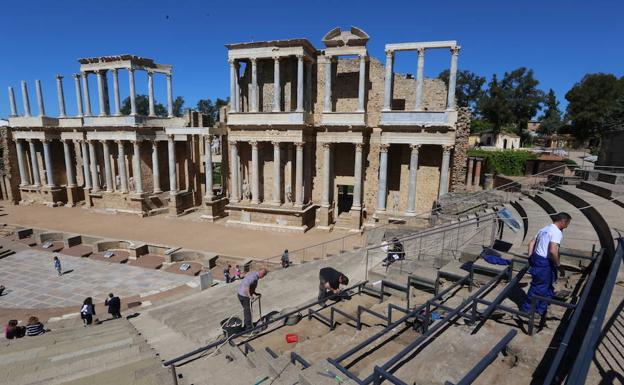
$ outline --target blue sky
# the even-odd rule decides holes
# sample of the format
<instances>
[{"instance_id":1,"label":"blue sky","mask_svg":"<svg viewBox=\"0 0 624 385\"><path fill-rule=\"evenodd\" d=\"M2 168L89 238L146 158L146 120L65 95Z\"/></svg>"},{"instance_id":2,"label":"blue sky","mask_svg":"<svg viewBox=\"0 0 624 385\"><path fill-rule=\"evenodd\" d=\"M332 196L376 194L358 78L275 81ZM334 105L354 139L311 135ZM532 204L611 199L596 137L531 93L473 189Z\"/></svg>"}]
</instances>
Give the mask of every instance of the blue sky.
<instances>
[{"instance_id":1,"label":"blue sky","mask_svg":"<svg viewBox=\"0 0 624 385\"><path fill-rule=\"evenodd\" d=\"M228 71L224 43L304 37L320 50L322 36L333 27L359 26L370 35L369 53L384 61L384 43L435 40L457 40L462 46L458 66L489 77L522 66L533 68L543 90L553 88L561 100L567 90L586 73L607 72L622 76L624 71L624 25L621 21L624 5L622 0L567 1L553 0L529 1L337 1L319 0L297 1L195 1L183 0L33 1L5 1L2 7L2 23L0 73L0 117L9 114L7 87L13 85L21 112L20 79L28 82L32 110L36 112L35 78L42 81L48 115L54 116L58 113L54 75L58 73L65 75L65 90L68 113L73 115L76 110L71 74L78 71L77 58L127 53L153 58L156 62L174 65L174 94L184 96L187 106L194 106L198 99L228 96ZM426 56L425 71L427 76L435 76L449 65L448 52L435 52ZM405 53L397 58L397 71L415 73L416 56ZM165 78L157 77L155 83L157 101L164 102L166 89ZM137 78L137 93L147 94L145 74ZM95 79L91 79L92 109L97 110ZM127 79L124 74L121 79L122 98L127 95Z\"/></svg>"}]
</instances>

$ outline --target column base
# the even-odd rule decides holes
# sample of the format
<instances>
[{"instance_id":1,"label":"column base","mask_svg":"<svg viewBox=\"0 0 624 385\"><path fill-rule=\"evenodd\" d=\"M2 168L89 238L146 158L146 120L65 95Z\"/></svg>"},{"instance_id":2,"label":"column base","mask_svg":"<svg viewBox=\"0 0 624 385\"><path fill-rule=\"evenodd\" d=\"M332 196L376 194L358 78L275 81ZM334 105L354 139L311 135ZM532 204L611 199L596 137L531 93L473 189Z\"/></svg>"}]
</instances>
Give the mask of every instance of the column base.
<instances>
[{"instance_id":1,"label":"column base","mask_svg":"<svg viewBox=\"0 0 624 385\"><path fill-rule=\"evenodd\" d=\"M216 197L209 198L211 199L205 198L204 199L202 211L203 213L200 218L209 222L213 222L220 218L222 218L226 216L225 208L228 203L228 199L225 197L216 198Z\"/></svg>"},{"instance_id":2,"label":"column base","mask_svg":"<svg viewBox=\"0 0 624 385\"><path fill-rule=\"evenodd\" d=\"M76 206L78 202L84 199L84 195L80 196L79 195L79 188L76 186L66 186L67 201L66 206L72 207Z\"/></svg>"},{"instance_id":3,"label":"column base","mask_svg":"<svg viewBox=\"0 0 624 385\"><path fill-rule=\"evenodd\" d=\"M334 211L332 207L328 205L329 206L322 206L318 209L319 221L318 219L319 227L319 228L323 228L330 229L330 226L332 226L335 220L334 217Z\"/></svg>"},{"instance_id":4,"label":"column base","mask_svg":"<svg viewBox=\"0 0 624 385\"><path fill-rule=\"evenodd\" d=\"M407 211L403 214L406 216L415 216L418 214L414 211Z\"/></svg>"}]
</instances>

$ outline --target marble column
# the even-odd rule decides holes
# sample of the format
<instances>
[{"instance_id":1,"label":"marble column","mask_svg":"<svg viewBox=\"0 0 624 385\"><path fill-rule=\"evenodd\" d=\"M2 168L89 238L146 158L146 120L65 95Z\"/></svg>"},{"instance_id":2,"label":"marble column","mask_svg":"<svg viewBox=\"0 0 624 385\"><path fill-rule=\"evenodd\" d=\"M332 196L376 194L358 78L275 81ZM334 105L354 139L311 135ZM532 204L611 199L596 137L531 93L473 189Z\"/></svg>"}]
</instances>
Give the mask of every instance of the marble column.
<instances>
[{"instance_id":1,"label":"marble column","mask_svg":"<svg viewBox=\"0 0 624 385\"><path fill-rule=\"evenodd\" d=\"M153 76L153 71L149 71L147 72L148 80L148 94L149 112L149 116L156 116L155 111L154 93Z\"/></svg>"},{"instance_id":2,"label":"marble column","mask_svg":"<svg viewBox=\"0 0 624 385\"><path fill-rule=\"evenodd\" d=\"M366 82L365 84L366 76L366 56L362 55L358 57L360 61L359 64L359 75L358 98L358 107L357 112L365 112L365 88Z\"/></svg>"},{"instance_id":3,"label":"marble column","mask_svg":"<svg viewBox=\"0 0 624 385\"><path fill-rule=\"evenodd\" d=\"M357 210L361 209L361 203L362 181L362 159L363 143L355 143L355 152L354 179L353 198L352 209Z\"/></svg>"},{"instance_id":4,"label":"marble column","mask_svg":"<svg viewBox=\"0 0 624 385\"><path fill-rule=\"evenodd\" d=\"M482 158L476 158L475 161L476 162L474 175L474 179L472 183L475 187L476 187L480 186L481 182L481 174Z\"/></svg>"},{"instance_id":5,"label":"marble column","mask_svg":"<svg viewBox=\"0 0 624 385\"><path fill-rule=\"evenodd\" d=\"M213 187L213 172L212 149L212 135L206 135L204 144L205 148L204 150L205 152L205 189L206 190L205 197L206 200L210 201L214 198Z\"/></svg>"},{"instance_id":6,"label":"marble column","mask_svg":"<svg viewBox=\"0 0 624 385\"><path fill-rule=\"evenodd\" d=\"M297 103L296 112L303 112L304 106L304 59L303 55L298 55L297 58Z\"/></svg>"},{"instance_id":7,"label":"marble column","mask_svg":"<svg viewBox=\"0 0 624 385\"><path fill-rule=\"evenodd\" d=\"M57 87L57 93L59 112L59 118L63 118L66 117L66 111L64 95L63 84L62 80L63 78L64 77L59 74L56 75Z\"/></svg>"},{"instance_id":8,"label":"marble column","mask_svg":"<svg viewBox=\"0 0 624 385\"><path fill-rule=\"evenodd\" d=\"M303 167L304 161L304 142L295 142L296 150L296 166L295 185L296 183L295 192L295 205L299 206L303 205L304 194L304 190L303 175L304 171Z\"/></svg>"},{"instance_id":9,"label":"marble column","mask_svg":"<svg viewBox=\"0 0 624 385\"><path fill-rule=\"evenodd\" d=\"M417 183L418 163L418 159L420 144L410 146L411 150L410 159L409 178L408 185L408 195L407 208L406 213L409 215L414 215L416 208L416 199Z\"/></svg>"},{"instance_id":10,"label":"marble column","mask_svg":"<svg viewBox=\"0 0 624 385\"><path fill-rule=\"evenodd\" d=\"M274 95L273 112L281 112L281 88L280 65L280 57L274 57Z\"/></svg>"},{"instance_id":11,"label":"marble column","mask_svg":"<svg viewBox=\"0 0 624 385\"><path fill-rule=\"evenodd\" d=\"M142 179L141 168L140 145L140 140L136 140L131 143L133 143L133 161L135 192L137 194L143 194Z\"/></svg>"},{"instance_id":12,"label":"marble column","mask_svg":"<svg viewBox=\"0 0 624 385\"><path fill-rule=\"evenodd\" d=\"M323 149L323 188L321 206L324 207L329 207L330 203L329 201L330 193L330 181L331 177L330 173L331 169L330 165L331 157L331 143L322 143Z\"/></svg>"},{"instance_id":13,"label":"marble column","mask_svg":"<svg viewBox=\"0 0 624 385\"><path fill-rule=\"evenodd\" d=\"M251 76L252 80L251 85L251 103L250 108L251 112L258 112L259 108L258 101L259 103L258 94L257 69L257 58L251 58L251 69L252 67Z\"/></svg>"},{"instance_id":14,"label":"marble column","mask_svg":"<svg viewBox=\"0 0 624 385\"><path fill-rule=\"evenodd\" d=\"M449 79L447 105L447 110L454 110L456 107L455 93L457 72L458 55L460 47L456 46L456 47L451 48L451 61L449 75Z\"/></svg>"},{"instance_id":15,"label":"marble column","mask_svg":"<svg viewBox=\"0 0 624 385\"><path fill-rule=\"evenodd\" d=\"M280 142L273 142L273 148L274 152L273 157L273 203L277 205L281 205L281 185L282 187L281 178L281 155Z\"/></svg>"},{"instance_id":16,"label":"marble column","mask_svg":"<svg viewBox=\"0 0 624 385\"><path fill-rule=\"evenodd\" d=\"M97 79L98 92L99 112L99 116L107 116L106 107L105 89L103 71L99 69L96 73Z\"/></svg>"},{"instance_id":17,"label":"marble column","mask_svg":"<svg viewBox=\"0 0 624 385\"><path fill-rule=\"evenodd\" d=\"M83 102L82 93L80 85L81 74L75 74L73 75L74 79L75 88L77 107L77 115L75 116L81 117L84 115L83 108Z\"/></svg>"},{"instance_id":18,"label":"marble column","mask_svg":"<svg viewBox=\"0 0 624 385\"><path fill-rule=\"evenodd\" d=\"M333 60L331 56L327 56L325 60L325 78L324 99L324 103L323 112L332 112L332 84L331 86L332 80L332 62Z\"/></svg>"},{"instance_id":19,"label":"marble column","mask_svg":"<svg viewBox=\"0 0 624 385\"><path fill-rule=\"evenodd\" d=\"M418 48L417 71L416 83L415 106L415 110L419 111L423 110L423 96L424 74L424 62L425 48Z\"/></svg>"},{"instance_id":20,"label":"marble column","mask_svg":"<svg viewBox=\"0 0 624 385\"><path fill-rule=\"evenodd\" d=\"M153 189L153 193L161 193L162 191L160 185L159 157L158 154L158 143L155 139L150 143L152 143L152 167Z\"/></svg>"},{"instance_id":21,"label":"marble column","mask_svg":"<svg viewBox=\"0 0 624 385\"><path fill-rule=\"evenodd\" d=\"M43 146L43 150L44 160L46 175L47 183L47 187L51 188L55 186L54 175L52 165L51 153L50 148L50 140L46 139L42 139Z\"/></svg>"},{"instance_id":22,"label":"marble column","mask_svg":"<svg viewBox=\"0 0 624 385\"><path fill-rule=\"evenodd\" d=\"M466 184L466 188L469 189L472 187L473 170L474 164L474 158L470 157L469 159L468 157L467 175Z\"/></svg>"},{"instance_id":23,"label":"marble column","mask_svg":"<svg viewBox=\"0 0 624 385\"><path fill-rule=\"evenodd\" d=\"M233 60L229 60L230 72L230 108L232 112L238 112L238 107L236 103L237 98L236 97L236 89L237 89L236 85L237 81L236 70L236 62Z\"/></svg>"},{"instance_id":24,"label":"marble column","mask_svg":"<svg viewBox=\"0 0 624 385\"><path fill-rule=\"evenodd\" d=\"M393 71L393 51L386 51L385 75L384 84L384 98L383 111L391 111L392 93Z\"/></svg>"},{"instance_id":25,"label":"marble column","mask_svg":"<svg viewBox=\"0 0 624 385\"><path fill-rule=\"evenodd\" d=\"M88 146L86 140L80 140L82 153L83 169L84 189L91 189L92 185L91 184L91 175L89 169L89 153Z\"/></svg>"},{"instance_id":26,"label":"marble column","mask_svg":"<svg viewBox=\"0 0 624 385\"><path fill-rule=\"evenodd\" d=\"M34 139L28 140L29 144L30 155L31 161L31 171L33 182L33 187L37 187L41 186L41 181L39 172L39 168L37 156Z\"/></svg>"},{"instance_id":27,"label":"marble column","mask_svg":"<svg viewBox=\"0 0 624 385\"><path fill-rule=\"evenodd\" d=\"M230 162L231 184L231 192L230 201L233 203L237 203L240 201L239 178L239 171L238 146L236 141L230 141Z\"/></svg>"},{"instance_id":28,"label":"marble column","mask_svg":"<svg viewBox=\"0 0 624 385\"><path fill-rule=\"evenodd\" d=\"M84 98L84 105L85 109L84 116L92 116L90 97L89 88L88 77L88 73L84 72L82 75L83 92Z\"/></svg>"},{"instance_id":29,"label":"marble column","mask_svg":"<svg viewBox=\"0 0 624 385\"><path fill-rule=\"evenodd\" d=\"M252 161L251 170L251 192L252 196L251 203L253 204L257 204L260 202L259 195L259 164L258 141L250 141L251 149L251 157Z\"/></svg>"},{"instance_id":30,"label":"marble column","mask_svg":"<svg viewBox=\"0 0 624 385\"><path fill-rule=\"evenodd\" d=\"M41 82L40 80L36 80L36 92L37 102L38 106L39 116L45 116L45 108L42 90Z\"/></svg>"},{"instance_id":31,"label":"marble column","mask_svg":"<svg viewBox=\"0 0 624 385\"><path fill-rule=\"evenodd\" d=\"M106 192L114 192L114 185L112 175L112 170L110 158L110 152L109 143L107 140L103 140L102 143L103 148L104 168L106 188Z\"/></svg>"},{"instance_id":32,"label":"marble column","mask_svg":"<svg viewBox=\"0 0 624 385\"><path fill-rule=\"evenodd\" d=\"M23 142L20 138L16 140L16 150L17 154L18 166L20 177L20 186L25 186L29 184L28 176L26 171L25 154L23 146Z\"/></svg>"},{"instance_id":33,"label":"marble column","mask_svg":"<svg viewBox=\"0 0 624 385\"><path fill-rule=\"evenodd\" d=\"M17 110L15 96L14 92L13 87L8 87L8 91L10 106L10 117L14 117L17 116Z\"/></svg>"},{"instance_id":34,"label":"marble column","mask_svg":"<svg viewBox=\"0 0 624 385\"><path fill-rule=\"evenodd\" d=\"M177 194L178 190L178 181L177 176L176 163L175 140L174 135L168 135L168 160L169 176L170 194L173 195Z\"/></svg>"},{"instance_id":35,"label":"marble column","mask_svg":"<svg viewBox=\"0 0 624 385\"><path fill-rule=\"evenodd\" d=\"M97 167L97 156L96 152L95 143L93 140L89 140L88 143L89 150L90 166L91 173L92 189L93 192L99 192L100 188L100 184Z\"/></svg>"},{"instance_id":36,"label":"marble column","mask_svg":"<svg viewBox=\"0 0 624 385\"><path fill-rule=\"evenodd\" d=\"M312 99L312 75L313 63L310 61L306 61L306 93L305 97L306 105L307 105L306 110L310 112L312 111L313 100Z\"/></svg>"},{"instance_id":37,"label":"marble column","mask_svg":"<svg viewBox=\"0 0 624 385\"><path fill-rule=\"evenodd\" d=\"M378 198L377 211L386 211L387 189L387 165L389 144L381 144L380 147L379 169L378 192Z\"/></svg>"},{"instance_id":38,"label":"marble column","mask_svg":"<svg viewBox=\"0 0 624 385\"><path fill-rule=\"evenodd\" d=\"M120 189L122 193L128 193L128 182L126 170L126 161L125 148L125 144L123 140L116 141L118 149L118 154L117 161L118 169L120 180Z\"/></svg>"},{"instance_id":39,"label":"marble column","mask_svg":"<svg viewBox=\"0 0 624 385\"><path fill-rule=\"evenodd\" d=\"M136 97L135 82L135 70L131 68L129 70L128 68L129 89L129 93L131 110L130 115L135 116L137 115Z\"/></svg>"},{"instance_id":40,"label":"marble column","mask_svg":"<svg viewBox=\"0 0 624 385\"><path fill-rule=\"evenodd\" d=\"M70 145L71 141L66 140L62 140L63 144L65 165L66 169L67 187L71 188L76 186L76 180L73 167L72 157Z\"/></svg>"},{"instance_id":41,"label":"marble column","mask_svg":"<svg viewBox=\"0 0 624 385\"><path fill-rule=\"evenodd\" d=\"M449 175L450 155L452 148L452 146L443 146L443 154L440 175L439 192L438 197L440 197L448 192L449 179Z\"/></svg>"},{"instance_id":42,"label":"marble column","mask_svg":"<svg viewBox=\"0 0 624 385\"><path fill-rule=\"evenodd\" d=\"M172 74L168 74L166 75L167 83L167 101L168 117L172 117L174 116L173 107L173 100L172 79Z\"/></svg>"},{"instance_id":43,"label":"marble column","mask_svg":"<svg viewBox=\"0 0 624 385\"><path fill-rule=\"evenodd\" d=\"M29 117L31 116L31 112L29 98L27 85L25 81L21 81L22 99L23 104L24 114L25 117Z\"/></svg>"},{"instance_id":44,"label":"marble column","mask_svg":"<svg viewBox=\"0 0 624 385\"><path fill-rule=\"evenodd\" d=\"M111 71L113 75L113 89L114 99L115 109L114 116L120 116L121 114L121 109L120 92L119 88L118 69L117 70L116 68L111 70Z\"/></svg>"}]
</instances>

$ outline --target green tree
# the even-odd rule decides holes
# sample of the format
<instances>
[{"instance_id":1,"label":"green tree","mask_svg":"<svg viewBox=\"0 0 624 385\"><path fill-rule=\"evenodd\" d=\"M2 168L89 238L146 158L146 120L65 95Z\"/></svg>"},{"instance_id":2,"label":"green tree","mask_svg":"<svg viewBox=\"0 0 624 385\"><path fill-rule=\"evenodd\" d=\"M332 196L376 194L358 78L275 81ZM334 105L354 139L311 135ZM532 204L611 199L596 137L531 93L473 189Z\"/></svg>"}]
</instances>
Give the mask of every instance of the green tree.
<instances>
[{"instance_id":1,"label":"green tree","mask_svg":"<svg viewBox=\"0 0 624 385\"><path fill-rule=\"evenodd\" d=\"M217 98L214 102L210 99L200 99L197 104L197 110L201 113L206 114L209 118L209 123L212 127L219 119L219 114L220 108L228 104L229 100L228 99L224 100L224 99Z\"/></svg>"},{"instance_id":2,"label":"green tree","mask_svg":"<svg viewBox=\"0 0 624 385\"><path fill-rule=\"evenodd\" d=\"M457 73L456 84L456 93L457 105L460 107L470 107L474 116L478 116L477 103L484 94L483 86L486 82L486 78L478 75L468 70L462 70ZM438 78L444 81L448 88L449 74L449 70L445 70L438 75Z\"/></svg>"},{"instance_id":3,"label":"green tree","mask_svg":"<svg viewBox=\"0 0 624 385\"><path fill-rule=\"evenodd\" d=\"M537 133L544 135L550 135L559 132L563 125L562 114L559 108L559 103L556 97L554 90L550 89L547 95L546 95L544 104L545 108L544 114L540 118L541 122Z\"/></svg>"},{"instance_id":4,"label":"green tree","mask_svg":"<svg viewBox=\"0 0 624 385\"><path fill-rule=\"evenodd\" d=\"M185 101L183 97L179 96L178 96L174 99L173 104L173 115L177 117L182 117L184 113L185 109L183 108Z\"/></svg>"},{"instance_id":5,"label":"green tree","mask_svg":"<svg viewBox=\"0 0 624 385\"><path fill-rule=\"evenodd\" d=\"M498 81L497 77L494 73L485 93L480 99L478 103L478 109L485 120L489 122L492 126L492 130L496 133L500 132L503 127L513 122L514 116L509 102L507 93L501 86Z\"/></svg>"},{"instance_id":6,"label":"green tree","mask_svg":"<svg viewBox=\"0 0 624 385\"><path fill-rule=\"evenodd\" d=\"M149 99L146 95L142 95L138 94L140 95L136 95L135 102L136 104L137 114L146 116L149 115ZM131 112L131 108L130 97L126 97L122 102L121 113L128 116ZM156 115L162 117L167 116L167 111L166 107L159 103L155 101L154 107Z\"/></svg>"}]
</instances>

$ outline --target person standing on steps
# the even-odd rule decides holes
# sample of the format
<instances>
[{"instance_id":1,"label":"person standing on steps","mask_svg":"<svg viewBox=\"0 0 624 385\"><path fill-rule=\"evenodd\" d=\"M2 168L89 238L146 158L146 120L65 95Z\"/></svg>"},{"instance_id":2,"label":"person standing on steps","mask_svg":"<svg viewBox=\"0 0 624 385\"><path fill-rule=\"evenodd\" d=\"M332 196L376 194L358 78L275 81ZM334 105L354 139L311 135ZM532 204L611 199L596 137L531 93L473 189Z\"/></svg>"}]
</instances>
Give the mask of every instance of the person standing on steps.
<instances>
[{"instance_id":1,"label":"person standing on steps","mask_svg":"<svg viewBox=\"0 0 624 385\"><path fill-rule=\"evenodd\" d=\"M332 296L341 292L340 285L348 285L349 281L348 277L342 273L330 267L320 268L319 275L319 282L320 280L319 289L318 300L320 301Z\"/></svg>"},{"instance_id":2,"label":"person standing on steps","mask_svg":"<svg viewBox=\"0 0 624 385\"><path fill-rule=\"evenodd\" d=\"M530 312L532 299L536 295L548 298L554 298L554 283L556 280L558 271L563 277L564 271L560 264L559 248L563 238L562 230L568 227L572 218L568 213L561 212L552 217L553 223L540 229L528 245L529 265L528 271L531 275L532 279L525 302L521 306L521 310L525 312ZM541 316L545 315L548 306L547 302L536 300L536 310Z\"/></svg>"},{"instance_id":3,"label":"person standing on steps","mask_svg":"<svg viewBox=\"0 0 624 385\"><path fill-rule=\"evenodd\" d=\"M62 276L62 272L61 263L58 257L59 256L54 256L53 261L54 259L54 267L57 272L58 272L58 276Z\"/></svg>"},{"instance_id":4,"label":"person standing on steps","mask_svg":"<svg viewBox=\"0 0 624 385\"><path fill-rule=\"evenodd\" d=\"M289 254L288 249L285 249L281 257L281 262L282 268L288 268L290 265Z\"/></svg>"},{"instance_id":5,"label":"person standing on steps","mask_svg":"<svg viewBox=\"0 0 624 385\"><path fill-rule=\"evenodd\" d=\"M247 273L240 283L237 290L239 300L243 308L244 318L244 329L249 330L253 328L251 309L251 300L254 296L260 298L261 294L256 292L258 281L266 276L267 270L263 268L258 271L254 271Z\"/></svg>"},{"instance_id":6,"label":"person standing on steps","mask_svg":"<svg viewBox=\"0 0 624 385\"><path fill-rule=\"evenodd\" d=\"M121 302L119 297L115 297L113 293L109 293L109 297L105 301L105 306L108 306L108 313L115 319L121 318L122 317L120 313Z\"/></svg>"},{"instance_id":7,"label":"person standing on steps","mask_svg":"<svg viewBox=\"0 0 624 385\"><path fill-rule=\"evenodd\" d=\"M85 327L92 324L93 320L93 316L97 315L96 314L95 309L93 303L92 297L87 297L84 301L80 313L81 319L83 320L84 324Z\"/></svg>"},{"instance_id":8,"label":"person standing on steps","mask_svg":"<svg viewBox=\"0 0 624 385\"><path fill-rule=\"evenodd\" d=\"M229 283L233 281L231 277L230 268L231 270L231 265L229 264L227 264L223 271L224 278L226 283Z\"/></svg>"}]
</instances>

